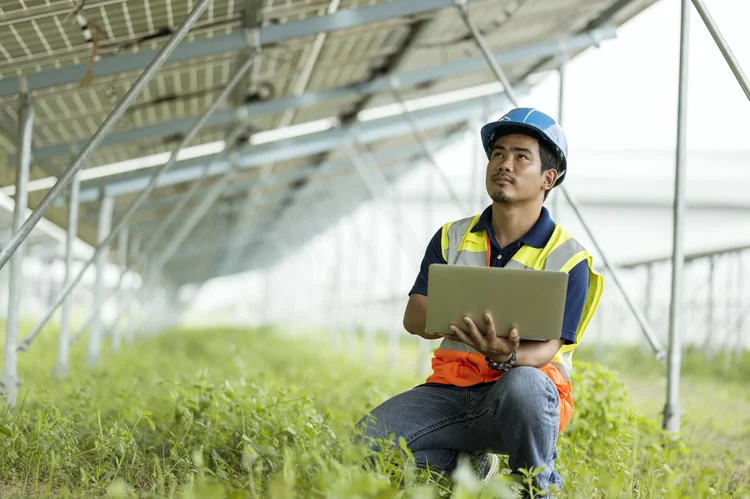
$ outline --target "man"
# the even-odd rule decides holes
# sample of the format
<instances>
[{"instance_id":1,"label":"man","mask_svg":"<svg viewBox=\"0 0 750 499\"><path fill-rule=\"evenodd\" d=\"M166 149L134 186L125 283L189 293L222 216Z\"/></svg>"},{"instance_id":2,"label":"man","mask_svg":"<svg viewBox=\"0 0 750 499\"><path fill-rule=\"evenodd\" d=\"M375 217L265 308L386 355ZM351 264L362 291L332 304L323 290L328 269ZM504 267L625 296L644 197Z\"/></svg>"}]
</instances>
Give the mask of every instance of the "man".
<instances>
[{"instance_id":1,"label":"man","mask_svg":"<svg viewBox=\"0 0 750 499\"><path fill-rule=\"evenodd\" d=\"M552 188L563 182L567 168L567 142L561 127L550 117L536 109L523 108L511 110L498 121L486 124L480 132L487 158L486 189L493 203L481 214L443 225L429 243L417 279L410 293L403 321L406 331L427 339L443 339L432 360L433 373L425 383L387 400L359 423L372 438L403 437L419 465L451 473L461 453L473 455L476 472L487 482L496 474L500 462L496 454L507 454L514 473L523 468L545 467L535 480L539 489L562 488L562 479L555 469L557 435L566 426L574 410L570 377L572 350L578 345L601 297L603 279L593 268L590 254L551 218L543 203ZM473 265L568 272L569 276L561 340L522 341L523 331L496 331L491 316L484 317L487 334L482 336L474 322L465 317L465 325L449 338L426 331L428 266L432 264Z\"/></svg>"}]
</instances>

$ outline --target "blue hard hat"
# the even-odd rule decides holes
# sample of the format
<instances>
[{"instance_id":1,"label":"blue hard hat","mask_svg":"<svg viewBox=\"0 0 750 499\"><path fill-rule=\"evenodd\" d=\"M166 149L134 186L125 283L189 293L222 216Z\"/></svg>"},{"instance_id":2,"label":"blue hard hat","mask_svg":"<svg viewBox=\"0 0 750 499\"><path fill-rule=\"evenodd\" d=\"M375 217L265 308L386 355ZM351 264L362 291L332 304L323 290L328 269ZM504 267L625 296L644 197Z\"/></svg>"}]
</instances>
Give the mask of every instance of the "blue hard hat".
<instances>
[{"instance_id":1,"label":"blue hard hat","mask_svg":"<svg viewBox=\"0 0 750 499\"><path fill-rule=\"evenodd\" d=\"M483 146L489 160L492 145L499 131L507 128L533 136L539 140L543 140L552 145L559 155L558 178L555 187L563 182L567 167L567 155L568 151L566 137L560 125L553 119L544 113L533 108L517 108L508 112L498 120L484 125L480 131Z\"/></svg>"}]
</instances>

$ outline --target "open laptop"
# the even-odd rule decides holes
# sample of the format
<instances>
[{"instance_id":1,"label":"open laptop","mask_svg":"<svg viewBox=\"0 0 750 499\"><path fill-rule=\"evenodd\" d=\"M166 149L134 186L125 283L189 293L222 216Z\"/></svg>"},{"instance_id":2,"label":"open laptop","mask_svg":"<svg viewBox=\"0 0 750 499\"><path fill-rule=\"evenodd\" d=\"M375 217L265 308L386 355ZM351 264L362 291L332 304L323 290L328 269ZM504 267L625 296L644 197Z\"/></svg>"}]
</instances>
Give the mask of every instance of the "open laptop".
<instances>
[{"instance_id":1,"label":"open laptop","mask_svg":"<svg viewBox=\"0 0 750 499\"><path fill-rule=\"evenodd\" d=\"M434 264L429 266L426 330L431 334L453 334L449 325L455 325L462 329L467 330L463 317L467 315L477 324L479 330L486 335L483 313L488 312L492 315L498 336L505 337L515 325L522 340L542 340L557 339L561 337L568 278L568 274L564 272L525 270L486 267Z\"/></svg>"}]
</instances>

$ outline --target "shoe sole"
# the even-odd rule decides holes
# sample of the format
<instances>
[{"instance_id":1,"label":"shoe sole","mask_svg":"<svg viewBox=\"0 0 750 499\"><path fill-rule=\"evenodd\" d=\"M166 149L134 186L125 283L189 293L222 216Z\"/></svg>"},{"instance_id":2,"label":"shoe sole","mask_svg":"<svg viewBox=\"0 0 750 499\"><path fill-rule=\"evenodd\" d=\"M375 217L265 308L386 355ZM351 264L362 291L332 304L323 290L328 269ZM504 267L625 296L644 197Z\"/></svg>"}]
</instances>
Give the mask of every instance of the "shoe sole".
<instances>
[{"instance_id":1,"label":"shoe sole","mask_svg":"<svg viewBox=\"0 0 750 499\"><path fill-rule=\"evenodd\" d=\"M500 461L498 456L494 454L489 454L490 464L489 470L486 475L483 479L483 482L488 482L499 472Z\"/></svg>"}]
</instances>

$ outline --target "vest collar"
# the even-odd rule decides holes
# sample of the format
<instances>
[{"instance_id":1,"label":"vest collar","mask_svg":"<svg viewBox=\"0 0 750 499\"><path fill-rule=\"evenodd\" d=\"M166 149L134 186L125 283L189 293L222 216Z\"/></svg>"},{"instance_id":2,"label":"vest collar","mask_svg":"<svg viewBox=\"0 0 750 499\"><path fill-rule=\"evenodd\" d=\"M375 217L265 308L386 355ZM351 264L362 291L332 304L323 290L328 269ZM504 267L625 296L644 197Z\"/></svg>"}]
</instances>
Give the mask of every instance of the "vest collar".
<instances>
[{"instance_id":1,"label":"vest collar","mask_svg":"<svg viewBox=\"0 0 750 499\"><path fill-rule=\"evenodd\" d=\"M537 221L525 235L521 237L520 242L535 248L542 248L546 246L555 229L555 223L552 219L547 209L543 206L539 217ZM477 223L471 228L471 232L478 232L482 230L486 230L494 236L491 223L492 213L492 205L489 205L482 213Z\"/></svg>"}]
</instances>

